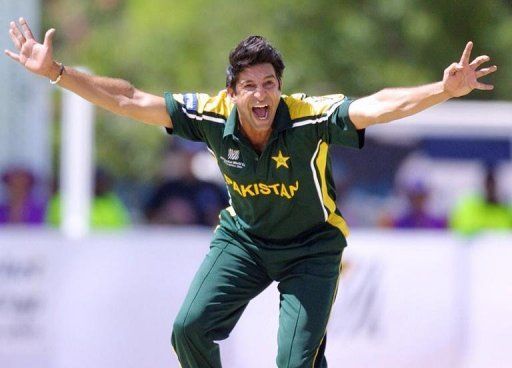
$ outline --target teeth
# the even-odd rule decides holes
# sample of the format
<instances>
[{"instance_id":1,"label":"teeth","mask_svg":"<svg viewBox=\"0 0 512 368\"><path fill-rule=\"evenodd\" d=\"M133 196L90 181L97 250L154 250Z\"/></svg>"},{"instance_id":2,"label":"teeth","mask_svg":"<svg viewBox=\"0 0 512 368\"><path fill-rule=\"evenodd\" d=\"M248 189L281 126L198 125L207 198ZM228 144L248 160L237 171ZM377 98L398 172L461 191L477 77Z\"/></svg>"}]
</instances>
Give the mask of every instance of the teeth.
<instances>
[{"instance_id":1,"label":"teeth","mask_svg":"<svg viewBox=\"0 0 512 368\"><path fill-rule=\"evenodd\" d=\"M269 105L267 104L262 104L258 105L254 105L253 108L254 109L264 109L265 113L264 112L264 116L259 116L257 113L256 115L257 119L264 120L265 120L268 118L269 112Z\"/></svg>"}]
</instances>

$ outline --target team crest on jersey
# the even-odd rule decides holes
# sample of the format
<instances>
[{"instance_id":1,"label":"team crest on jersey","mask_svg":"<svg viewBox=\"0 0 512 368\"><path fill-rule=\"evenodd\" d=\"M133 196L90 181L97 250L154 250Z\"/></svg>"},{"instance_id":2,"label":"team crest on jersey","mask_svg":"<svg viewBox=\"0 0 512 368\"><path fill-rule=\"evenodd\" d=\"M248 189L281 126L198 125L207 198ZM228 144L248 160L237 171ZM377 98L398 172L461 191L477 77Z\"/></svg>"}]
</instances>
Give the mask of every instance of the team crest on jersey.
<instances>
[{"instance_id":1,"label":"team crest on jersey","mask_svg":"<svg viewBox=\"0 0 512 368\"><path fill-rule=\"evenodd\" d=\"M225 163L224 164L231 167L240 168L240 169L245 167L245 163L240 161L240 150L236 149L229 148L227 158L223 156L220 156L221 160Z\"/></svg>"},{"instance_id":2,"label":"team crest on jersey","mask_svg":"<svg viewBox=\"0 0 512 368\"><path fill-rule=\"evenodd\" d=\"M288 156L284 156L280 149L277 156L272 156L272 161L273 159L276 163L276 169L278 169L281 167L289 168L288 164L288 160L291 158Z\"/></svg>"}]
</instances>

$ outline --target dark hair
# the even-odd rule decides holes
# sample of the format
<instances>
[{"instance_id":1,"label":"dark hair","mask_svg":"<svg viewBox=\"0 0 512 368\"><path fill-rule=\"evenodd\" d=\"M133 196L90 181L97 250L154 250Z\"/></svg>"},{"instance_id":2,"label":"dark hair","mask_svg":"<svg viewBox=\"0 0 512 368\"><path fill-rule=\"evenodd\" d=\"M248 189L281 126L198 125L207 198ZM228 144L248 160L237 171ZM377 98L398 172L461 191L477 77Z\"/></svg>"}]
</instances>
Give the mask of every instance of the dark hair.
<instances>
[{"instance_id":1,"label":"dark hair","mask_svg":"<svg viewBox=\"0 0 512 368\"><path fill-rule=\"evenodd\" d=\"M28 168L20 166L12 166L7 169L1 176L1 178L2 182L8 185L14 177L19 176L24 176L29 182L30 187L36 183L36 178L35 176Z\"/></svg>"},{"instance_id":2,"label":"dark hair","mask_svg":"<svg viewBox=\"0 0 512 368\"><path fill-rule=\"evenodd\" d=\"M229 65L226 72L226 86L235 89L238 76L245 68L259 64L268 63L272 64L279 82L280 87L283 71L285 67L280 53L263 37L254 35L248 37L240 42L235 49L230 52L229 59Z\"/></svg>"}]
</instances>

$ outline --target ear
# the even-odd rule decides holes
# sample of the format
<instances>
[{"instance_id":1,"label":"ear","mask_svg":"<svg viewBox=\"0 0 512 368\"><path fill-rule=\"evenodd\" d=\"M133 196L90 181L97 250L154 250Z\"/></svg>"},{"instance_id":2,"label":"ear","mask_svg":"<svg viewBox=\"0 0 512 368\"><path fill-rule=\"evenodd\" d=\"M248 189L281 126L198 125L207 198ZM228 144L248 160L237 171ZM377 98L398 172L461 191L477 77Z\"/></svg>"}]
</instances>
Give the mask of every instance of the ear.
<instances>
[{"instance_id":1,"label":"ear","mask_svg":"<svg viewBox=\"0 0 512 368\"><path fill-rule=\"evenodd\" d=\"M236 96L237 98L235 91L232 87L227 87L227 91L228 95L233 103L236 103Z\"/></svg>"}]
</instances>

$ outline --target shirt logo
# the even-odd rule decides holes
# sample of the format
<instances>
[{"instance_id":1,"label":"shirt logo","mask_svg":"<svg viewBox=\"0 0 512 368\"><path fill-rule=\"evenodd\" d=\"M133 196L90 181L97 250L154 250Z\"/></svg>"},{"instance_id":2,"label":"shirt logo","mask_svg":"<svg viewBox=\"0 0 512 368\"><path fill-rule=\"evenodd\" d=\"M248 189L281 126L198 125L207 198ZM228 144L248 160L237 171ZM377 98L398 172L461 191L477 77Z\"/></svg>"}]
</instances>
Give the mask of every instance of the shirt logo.
<instances>
[{"instance_id":1,"label":"shirt logo","mask_svg":"<svg viewBox=\"0 0 512 368\"><path fill-rule=\"evenodd\" d=\"M280 149L277 156L272 156L272 158L276 163L276 169L280 168L282 166L288 169L289 169L287 162L290 158L289 156L283 156L283 155Z\"/></svg>"},{"instance_id":2,"label":"shirt logo","mask_svg":"<svg viewBox=\"0 0 512 368\"><path fill-rule=\"evenodd\" d=\"M235 167L233 168L241 169L245 167L245 163L240 161L239 162L240 156L240 150L230 148L228 149L227 158L221 155L220 158L224 164L230 167Z\"/></svg>"},{"instance_id":3,"label":"shirt logo","mask_svg":"<svg viewBox=\"0 0 512 368\"><path fill-rule=\"evenodd\" d=\"M190 93L188 93L183 96L184 101L186 110L193 111L197 111L198 105L198 99L196 94Z\"/></svg>"},{"instance_id":4,"label":"shirt logo","mask_svg":"<svg viewBox=\"0 0 512 368\"><path fill-rule=\"evenodd\" d=\"M227 185L235 192L243 198L259 196L266 196L273 195L288 199L289 200L293 198L299 190L299 182L297 179L294 184L280 183L274 183L272 184L259 182L244 184L239 183L224 174L224 178Z\"/></svg>"},{"instance_id":5,"label":"shirt logo","mask_svg":"<svg viewBox=\"0 0 512 368\"><path fill-rule=\"evenodd\" d=\"M230 148L229 150L228 148L228 159L231 160L238 160L239 158L240 152L239 150L235 150Z\"/></svg>"}]
</instances>

